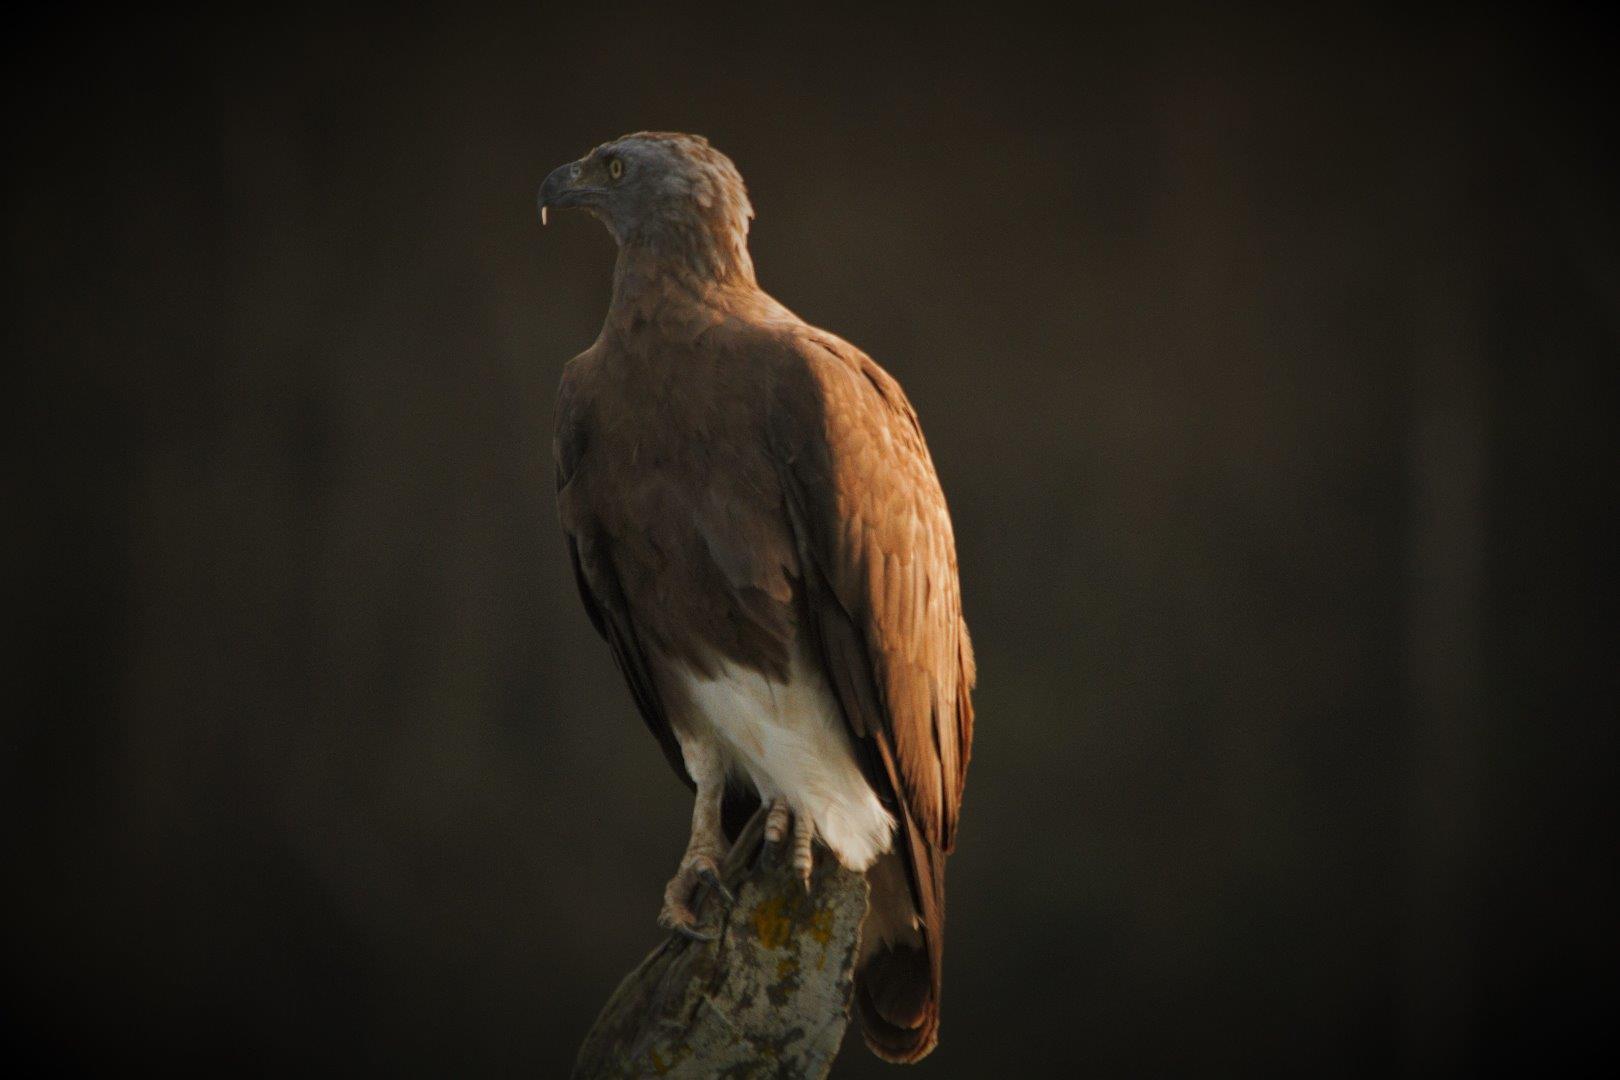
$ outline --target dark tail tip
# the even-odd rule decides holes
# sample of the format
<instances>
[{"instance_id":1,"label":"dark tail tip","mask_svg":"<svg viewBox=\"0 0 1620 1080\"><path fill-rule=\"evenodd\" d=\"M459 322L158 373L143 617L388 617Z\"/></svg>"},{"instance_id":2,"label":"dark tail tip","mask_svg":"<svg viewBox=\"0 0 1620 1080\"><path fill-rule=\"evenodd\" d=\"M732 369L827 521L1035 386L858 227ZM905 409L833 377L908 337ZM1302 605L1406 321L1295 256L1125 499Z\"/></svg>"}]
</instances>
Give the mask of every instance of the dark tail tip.
<instances>
[{"instance_id":1,"label":"dark tail tip","mask_svg":"<svg viewBox=\"0 0 1620 1080\"><path fill-rule=\"evenodd\" d=\"M938 994L925 949L902 944L881 947L856 974L855 1002L866 1043L873 1052L885 1060L896 1063L916 1062L929 1054L937 1044L939 1019Z\"/></svg>"}]
</instances>

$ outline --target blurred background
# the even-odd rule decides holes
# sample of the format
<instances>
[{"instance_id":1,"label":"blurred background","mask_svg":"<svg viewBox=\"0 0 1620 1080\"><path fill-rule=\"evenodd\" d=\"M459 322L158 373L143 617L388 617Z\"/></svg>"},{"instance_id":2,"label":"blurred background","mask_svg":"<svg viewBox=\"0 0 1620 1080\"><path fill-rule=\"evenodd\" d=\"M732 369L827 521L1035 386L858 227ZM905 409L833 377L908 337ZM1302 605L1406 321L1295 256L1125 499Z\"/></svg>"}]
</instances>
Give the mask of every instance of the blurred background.
<instances>
[{"instance_id":1,"label":"blurred background","mask_svg":"<svg viewBox=\"0 0 1620 1080\"><path fill-rule=\"evenodd\" d=\"M277 1073L328 1067L403 1075L561 1075L613 985L660 939L653 918L684 841L690 808L578 603L554 513L549 427L561 364L594 340L608 301L612 241L584 215L537 223L534 192L548 169L642 127L699 131L734 157L752 188L760 281L795 311L861 345L902 380L921 413L956 520L967 611L980 656L979 727L950 899L943 1043L917 1076L1455 1072L1563 1056L1610 1021L1615 938L1613 590L1595 572L1615 547L1615 434L1605 388L1620 346L1620 253L1606 38L1570 16L1370 19L1333 9L1264 18L1132 5L1041 18L999 9L907 15L768 4L749 9L560 5L445 14L97 15L66 10L7 37L5 233L8 367L6 591L12 700L0 764L6 1040L61 1065ZM838 1076L891 1076L850 1036Z\"/></svg>"}]
</instances>

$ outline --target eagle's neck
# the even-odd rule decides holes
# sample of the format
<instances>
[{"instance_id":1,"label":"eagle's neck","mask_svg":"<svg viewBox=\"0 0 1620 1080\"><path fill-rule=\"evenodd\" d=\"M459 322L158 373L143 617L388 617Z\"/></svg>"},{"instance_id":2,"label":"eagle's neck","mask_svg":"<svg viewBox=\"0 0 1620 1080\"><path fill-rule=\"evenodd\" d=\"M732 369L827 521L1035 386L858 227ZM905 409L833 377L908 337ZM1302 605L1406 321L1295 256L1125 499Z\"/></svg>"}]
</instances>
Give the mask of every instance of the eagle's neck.
<instances>
[{"instance_id":1,"label":"eagle's neck","mask_svg":"<svg viewBox=\"0 0 1620 1080\"><path fill-rule=\"evenodd\" d=\"M657 229L644 229L620 239L608 320L609 328L627 328L676 319L685 319L694 308L725 307L728 299L757 292L757 285L745 238L699 225L685 226L671 224Z\"/></svg>"}]
</instances>

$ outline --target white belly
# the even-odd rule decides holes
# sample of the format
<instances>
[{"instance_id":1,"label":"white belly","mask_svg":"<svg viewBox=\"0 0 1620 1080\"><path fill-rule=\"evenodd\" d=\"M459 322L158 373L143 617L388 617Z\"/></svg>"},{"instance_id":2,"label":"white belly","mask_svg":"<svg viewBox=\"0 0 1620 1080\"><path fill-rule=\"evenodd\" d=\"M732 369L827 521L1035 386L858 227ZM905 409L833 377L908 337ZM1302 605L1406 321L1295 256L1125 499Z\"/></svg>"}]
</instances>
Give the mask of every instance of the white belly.
<instances>
[{"instance_id":1,"label":"white belly","mask_svg":"<svg viewBox=\"0 0 1620 1080\"><path fill-rule=\"evenodd\" d=\"M894 823L861 772L838 702L818 666L798 655L786 683L775 682L754 671L717 661L713 678L686 669L681 675L695 712L692 723L710 730L691 733L700 737L711 732L732 774L752 781L763 799L785 798L796 814L809 814L820 838L845 866L862 871L891 846Z\"/></svg>"}]
</instances>

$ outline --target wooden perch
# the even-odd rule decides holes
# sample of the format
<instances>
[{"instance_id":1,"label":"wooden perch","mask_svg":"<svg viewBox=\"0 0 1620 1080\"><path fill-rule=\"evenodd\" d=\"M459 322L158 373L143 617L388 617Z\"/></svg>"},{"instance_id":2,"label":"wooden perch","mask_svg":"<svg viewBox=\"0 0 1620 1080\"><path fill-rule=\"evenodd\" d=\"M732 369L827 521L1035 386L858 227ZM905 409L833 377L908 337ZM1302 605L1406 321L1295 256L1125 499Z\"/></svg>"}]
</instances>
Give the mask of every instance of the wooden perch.
<instances>
[{"instance_id":1,"label":"wooden perch","mask_svg":"<svg viewBox=\"0 0 1620 1080\"><path fill-rule=\"evenodd\" d=\"M823 850L819 851L808 896L780 853L762 853L763 811L746 825L721 871L737 902L728 910L716 896L703 897L704 928L718 932L714 941L702 942L672 935L621 982L584 1041L572 1075L577 1080L642 1077L825 1077L837 1053L849 1018L853 969L868 892L865 876L844 869Z\"/></svg>"}]
</instances>

